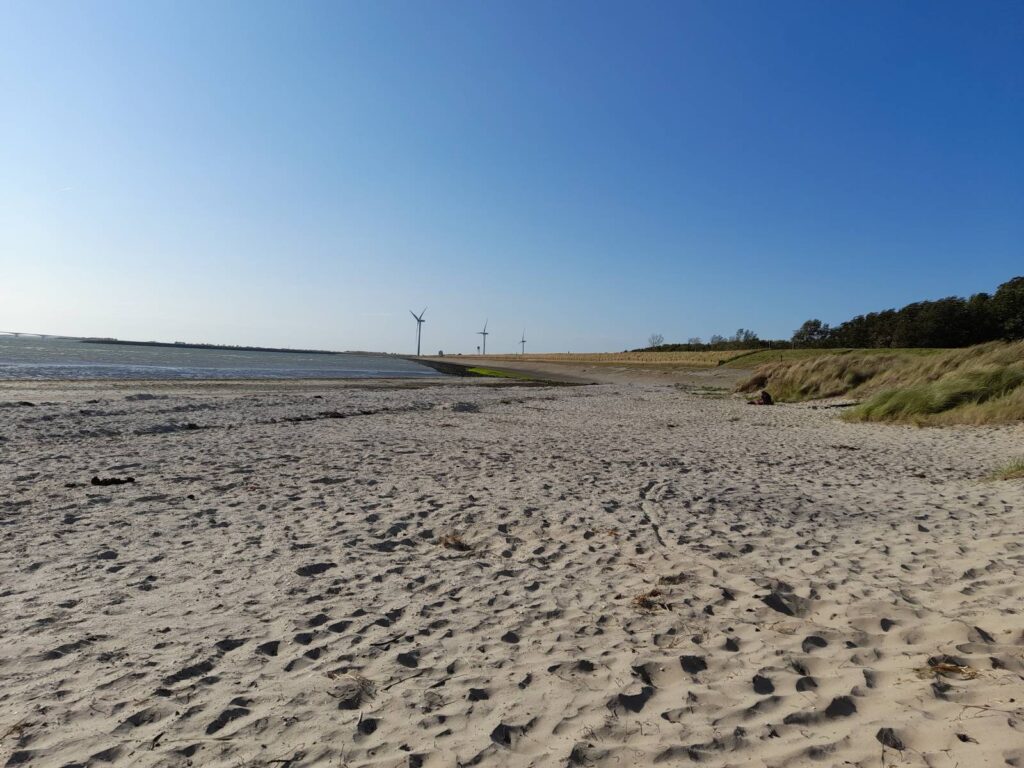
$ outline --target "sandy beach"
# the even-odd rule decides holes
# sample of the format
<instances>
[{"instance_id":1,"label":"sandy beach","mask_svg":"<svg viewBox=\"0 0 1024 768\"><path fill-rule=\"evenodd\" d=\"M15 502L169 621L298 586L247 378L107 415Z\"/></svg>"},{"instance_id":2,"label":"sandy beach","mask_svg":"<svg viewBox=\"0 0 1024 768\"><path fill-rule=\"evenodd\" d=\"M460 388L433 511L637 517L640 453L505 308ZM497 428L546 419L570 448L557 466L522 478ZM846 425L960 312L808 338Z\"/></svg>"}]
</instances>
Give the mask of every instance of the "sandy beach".
<instances>
[{"instance_id":1,"label":"sandy beach","mask_svg":"<svg viewBox=\"0 0 1024 768\"><path fill-rule=\"evenodd\" d=\"M0 391L0 766L635 766L650 765L1024 767L1024 483L985 480L991 470L1021 452L1024 427L924 429L843 423L834 409L799 406L754 407L697 383L622 376L591 387L523 387L500 382L5 383Z\"/></svg>"}]
</instances>

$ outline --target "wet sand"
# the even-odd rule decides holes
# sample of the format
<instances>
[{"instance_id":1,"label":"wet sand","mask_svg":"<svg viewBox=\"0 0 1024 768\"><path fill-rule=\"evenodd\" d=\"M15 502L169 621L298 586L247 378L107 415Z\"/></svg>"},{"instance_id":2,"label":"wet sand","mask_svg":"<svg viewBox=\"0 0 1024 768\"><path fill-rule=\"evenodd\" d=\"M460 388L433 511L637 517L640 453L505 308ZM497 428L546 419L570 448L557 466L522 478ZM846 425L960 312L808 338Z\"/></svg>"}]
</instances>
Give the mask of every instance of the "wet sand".
<instances>
[{"instance_id":1,"label":"wet sand","mask_svg":"<svg viewBox=\"0 0 1024 768\"><path fill-rule=\"evenodd\" d=\"M752 407L686 380L670 385L635 379L584 387L522 387L476 381L339 384L335 382L4 384L0 390L0 765L229 766L631 766L1024 766L1024 483L984 481L988 471L1021 451L1023 428L923 429L843 424L835 411L792 406Z\"/></svg>"}]
</instances>

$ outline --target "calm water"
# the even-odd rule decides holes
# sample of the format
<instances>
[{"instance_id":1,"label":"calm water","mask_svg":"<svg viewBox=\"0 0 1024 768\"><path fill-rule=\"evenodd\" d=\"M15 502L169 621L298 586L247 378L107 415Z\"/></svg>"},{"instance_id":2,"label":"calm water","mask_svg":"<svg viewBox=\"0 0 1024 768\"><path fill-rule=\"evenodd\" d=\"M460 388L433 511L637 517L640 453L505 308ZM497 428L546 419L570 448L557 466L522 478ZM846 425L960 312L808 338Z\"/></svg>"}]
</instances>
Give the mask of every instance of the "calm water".
<instances>
[{"instance_id":1,"label":"calm water","mask_svg":"<svg viewBox=\"0 0 1024 768\"><path fill-rule=\"evenodd\" d=\"M357 353L311 354L91 344L70 340L42 339L0 336L0 380L23 379L219 379L252 378L403 378L440 376L434 370L411 361L393 357Z\"/></svg>"}]
</instances>

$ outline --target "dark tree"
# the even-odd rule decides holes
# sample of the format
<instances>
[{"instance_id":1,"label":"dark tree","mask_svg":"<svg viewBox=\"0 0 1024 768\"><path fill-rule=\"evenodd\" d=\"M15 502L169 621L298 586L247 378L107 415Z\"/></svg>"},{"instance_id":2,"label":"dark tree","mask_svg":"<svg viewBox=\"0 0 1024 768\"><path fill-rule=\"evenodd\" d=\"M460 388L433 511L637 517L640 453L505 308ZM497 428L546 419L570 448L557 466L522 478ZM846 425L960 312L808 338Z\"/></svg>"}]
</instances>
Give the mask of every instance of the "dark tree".
<instances>
[{"instance_id":1,"label":"dark tree","mask_svg":"<svg viewBox=\"0 0 1024 768\"><path fill-rule=\"evenodd\" d=\"M1001 339L1024 339L1024 277L1016 277L998 287L994 295L979 293L967 299L956 297L911 303L898 310L890 309L857 316L837 326L831 328L817 320L808 320L793 334L793 343L802 346L827 346L861 348L884 347L960 347Z\"/></svg>"},{"instance_id":2,"label":"dark tree","mask_svg":"<svg viewBox=\"0 0 1024 768\"><path fill-rule=\"evenodd\" d=\"M800 328L793 333L792 338L793 343L802 346L819 346L829 338L830 330L829 325L824 323L818 319L812 319L804 322Z\"/></svg>"},{"instance_id":3,"label":"dark tree","mask_svg":"<svg viewBox=\"0 0 1024 768\"><path fill-rule=\"evenodd\" d=\"M999 286L991 300L993 314L1001 336L1006 339L1019 339L1024 338L1024 276L1014 278Z\"/></svg>"}]
</instances>

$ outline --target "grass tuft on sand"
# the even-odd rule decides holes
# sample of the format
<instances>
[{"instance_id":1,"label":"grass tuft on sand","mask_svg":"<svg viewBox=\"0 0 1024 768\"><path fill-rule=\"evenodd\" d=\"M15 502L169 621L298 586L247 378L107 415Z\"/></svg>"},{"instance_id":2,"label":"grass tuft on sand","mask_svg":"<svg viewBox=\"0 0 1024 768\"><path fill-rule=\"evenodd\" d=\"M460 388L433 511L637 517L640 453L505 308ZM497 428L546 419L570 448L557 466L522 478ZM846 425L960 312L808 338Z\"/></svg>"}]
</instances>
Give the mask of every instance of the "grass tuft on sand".
<instances>
[{"instance_id":1,"label":"grass tuft on sand","mask_svg":"<svg viewBox=\"0 0 1024 768\"><path fill-rule=\"evenodd\" d=\"M922 354L918 351L895 350L882 354L874 350L785 361L764 365L737 388L744 393L766 388L777 402L790 402L844 396L862 399L862 403L845 414L843 418L852 421L910 423L922 425L1007 423L1024 420L1024 342L1005 343L996 342L972 347Z\"/></svg>"},{"instance_id":2,"label":"grass tuft on sand","mask_svg":"<svg viewBox=\"0 0 1024 768\"><path fill-rule=\"evenodd\" d=\"M991 479L998 480L1009 480L1024 479L1024 456L1010 462L997 470L991 475Z\"/></svg>"}]
</instances>

